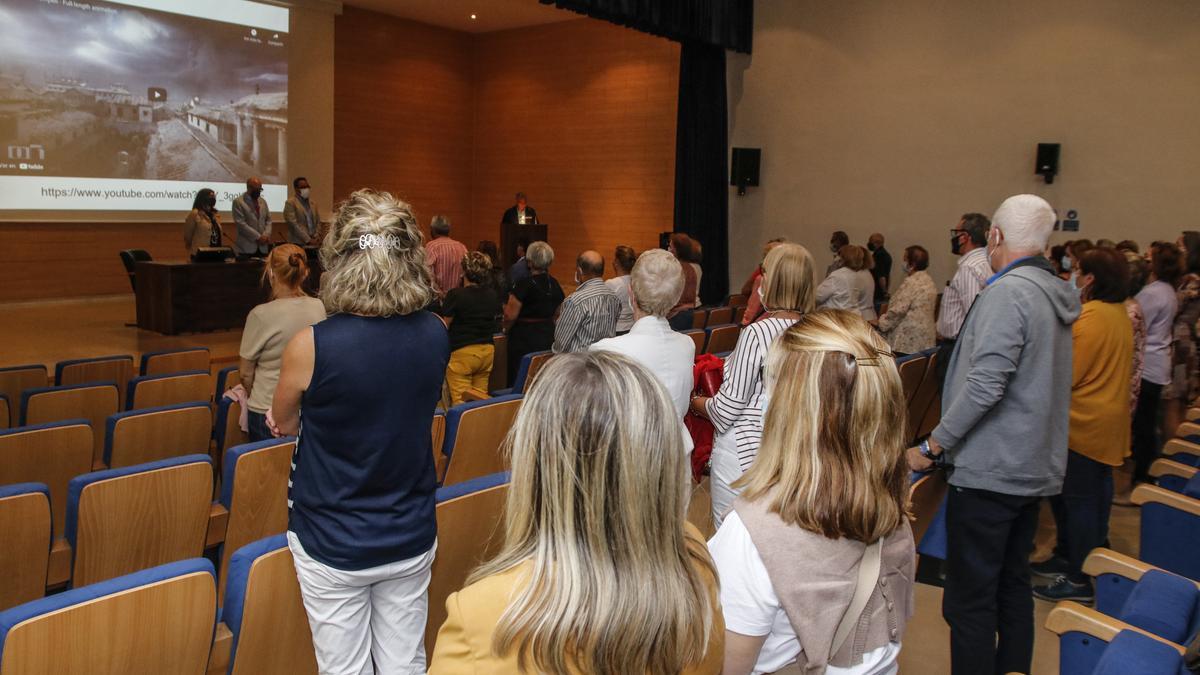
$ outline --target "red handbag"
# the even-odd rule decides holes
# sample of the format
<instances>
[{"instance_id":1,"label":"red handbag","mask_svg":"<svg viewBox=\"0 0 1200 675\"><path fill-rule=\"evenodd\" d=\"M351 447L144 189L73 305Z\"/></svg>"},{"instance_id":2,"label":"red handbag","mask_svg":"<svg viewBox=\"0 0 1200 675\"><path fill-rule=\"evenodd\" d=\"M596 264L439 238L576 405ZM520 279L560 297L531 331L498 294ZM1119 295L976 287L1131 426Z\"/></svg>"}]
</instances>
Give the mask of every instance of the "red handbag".
<instances>
[{"instance_id":1,"label":"red handbag","mask_svg":"<svg viewBox=\"0 0 1200 675\"><path fill-rule=\"evenodd\" d=\"M698 483L707 472L713 446L714 428L709 420L689 410L683 421L693 441L694 446L691 457L693 479ZM711 397L716 395L723 381L723 360L708 353L697 357L693 368L694 384L693 393L698 396Z\"/></svg>"}]
</instances>

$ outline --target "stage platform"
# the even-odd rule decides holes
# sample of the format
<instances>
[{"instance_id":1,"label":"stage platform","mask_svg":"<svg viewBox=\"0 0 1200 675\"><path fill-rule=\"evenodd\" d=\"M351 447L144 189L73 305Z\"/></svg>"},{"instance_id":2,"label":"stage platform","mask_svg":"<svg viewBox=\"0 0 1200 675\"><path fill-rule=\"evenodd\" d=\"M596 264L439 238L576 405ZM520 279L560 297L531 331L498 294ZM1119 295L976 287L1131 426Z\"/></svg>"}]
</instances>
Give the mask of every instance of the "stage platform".
<instances>
[{"instance_id":1,"label":"stage platform","mask_svg":"<svg viewBox=\"0 0 1200 675\"><path fill-rule=\"evenodd\" d=\"M0 304L0 366L42 363L52 372L55 363L60 360L116 354L132 354L136 362L142 353L174 348L204 346L210 349L214 367L237 363L242 329L168 336L126 325L136 320L135 302L133 293L60 300Z\"/></svg>"}]
</instances>

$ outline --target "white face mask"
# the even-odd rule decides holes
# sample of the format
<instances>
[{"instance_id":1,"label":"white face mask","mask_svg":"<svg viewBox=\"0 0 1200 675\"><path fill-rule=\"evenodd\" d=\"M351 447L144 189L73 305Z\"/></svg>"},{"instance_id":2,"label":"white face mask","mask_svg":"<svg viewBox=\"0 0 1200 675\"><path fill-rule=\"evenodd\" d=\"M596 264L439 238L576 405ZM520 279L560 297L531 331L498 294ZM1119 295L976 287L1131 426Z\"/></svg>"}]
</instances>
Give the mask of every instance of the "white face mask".
<instances>
[{"instance_id":1,"label":"white face mask","mask_svg":"<svg viewBox=\"0 0 1200 675\"><path fill-rule=\"evenodd\" d=\"M298 191L299 196L304 199L308 199L310 194L310 188L303 188Z\"/></svg>"},{"instance_id":2,"label":"white face mask","mask_svg":"<svg viewBox=\"0 0 1200 675\"><path fill-rule=\"evenodd\" d=\"M578 268L575 272L574 277L574 283L578 286L581 282L580 274Z\"/></svg>"}]
</instances>

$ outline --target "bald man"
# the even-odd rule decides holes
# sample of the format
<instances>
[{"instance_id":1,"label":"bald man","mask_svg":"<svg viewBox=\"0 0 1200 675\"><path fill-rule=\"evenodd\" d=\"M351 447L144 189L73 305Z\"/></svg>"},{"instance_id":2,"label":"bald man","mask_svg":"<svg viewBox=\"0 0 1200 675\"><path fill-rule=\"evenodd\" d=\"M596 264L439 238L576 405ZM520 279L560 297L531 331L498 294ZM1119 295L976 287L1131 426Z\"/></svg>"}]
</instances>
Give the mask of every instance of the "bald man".
<instances>
[{"instance_id":1,"label":"bald man","mask_svg":"<svg viewBox=\"0 0 1200 675\"><path fill-rule=\"evenodd\" d=\"M253 177L246 181L247 191L232 203L232 213L237 231L235 250L240 258L263 256L269 251L271 228L270 212L266 201L262 196L263 185L259 178Z\"/></svg>"},{"instance_id":2,"label":"bald man","mask_svg":"<svg viewBox=\"0 0 1200 675\"><path fill-rule=\"evenodd\" d=\"M620 300L603 281L605 263L603 258L597 251L587 250L578 256L575 280L578 285L576 291L562 303L556 326L553 348L554 353L585 352L591 345L599 340L614 336L617 319L620 313Z\"/></svg>"}]
</instances>

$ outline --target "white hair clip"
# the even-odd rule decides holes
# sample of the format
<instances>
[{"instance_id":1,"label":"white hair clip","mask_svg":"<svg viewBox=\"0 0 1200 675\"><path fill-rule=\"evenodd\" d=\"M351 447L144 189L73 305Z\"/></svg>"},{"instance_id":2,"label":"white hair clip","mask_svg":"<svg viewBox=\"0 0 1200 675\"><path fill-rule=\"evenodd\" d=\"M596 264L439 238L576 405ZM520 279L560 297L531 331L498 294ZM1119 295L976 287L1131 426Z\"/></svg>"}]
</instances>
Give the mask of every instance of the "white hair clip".
<instances>
[{"instance_id":1,"label":"white hair clip","mask_svg":"<svg viewBox=\"0 0 1200 675\"><path fill-rule=\"evenodd\" d=\"M392 234L384 235L368 234L364 234L359 236L359 249L365 249L370 248L401 249L402 245L398 237Z\"/></svg>"}]
</instances>

